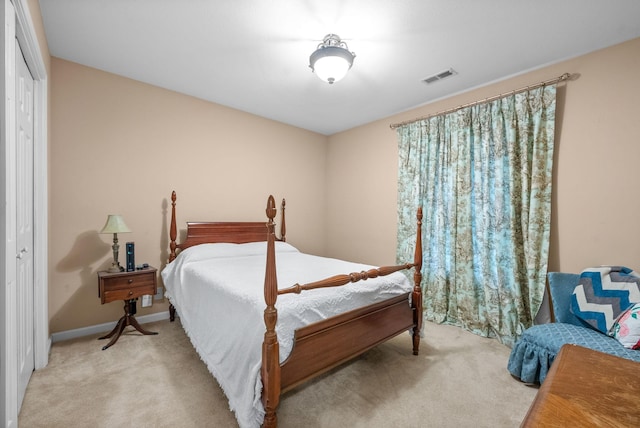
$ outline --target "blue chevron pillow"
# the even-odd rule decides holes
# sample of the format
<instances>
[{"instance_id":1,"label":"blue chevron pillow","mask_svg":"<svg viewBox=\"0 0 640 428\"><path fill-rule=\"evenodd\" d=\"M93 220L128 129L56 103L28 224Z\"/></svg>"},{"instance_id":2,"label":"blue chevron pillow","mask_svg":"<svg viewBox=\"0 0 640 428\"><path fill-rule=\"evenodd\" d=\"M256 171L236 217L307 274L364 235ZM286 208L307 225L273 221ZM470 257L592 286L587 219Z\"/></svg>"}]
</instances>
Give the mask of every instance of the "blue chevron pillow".
<instances>
[{"instance_id":1,"label":"blue chevron pillow","mask_svg":"<svg viewBox=\"0 0 640 428\"><path fill-rule=\"evenodd\" d=\"M585 269L580 276L579 283L575 288L571 300L571 312L589 326L605 334L609 334L617 318L635 303L640 303L640 275L629 268L617 266L605 266L601 267Z\"/></svg>"}]
</instances>

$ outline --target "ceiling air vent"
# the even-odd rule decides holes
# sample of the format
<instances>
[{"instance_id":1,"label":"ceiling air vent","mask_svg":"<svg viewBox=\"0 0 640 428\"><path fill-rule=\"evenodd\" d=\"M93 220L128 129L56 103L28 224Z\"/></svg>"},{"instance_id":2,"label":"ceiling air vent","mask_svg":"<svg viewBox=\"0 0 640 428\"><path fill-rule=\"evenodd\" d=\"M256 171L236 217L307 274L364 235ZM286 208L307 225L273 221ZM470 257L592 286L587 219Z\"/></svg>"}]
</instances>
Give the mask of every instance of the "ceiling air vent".
<instances>
[{"instance_id":1,"label":"ceiling air vent","mask_svg":"<svg viewBox=\"0 0 640 428\"><path fill-rule=\"evenodd\" d=\"M436 82L454 75L458 73L454 70L455 69L450 68L446 70L428 77L422 79L422 82L426 84L431 84Z\"/></svg>"}]
</instances>

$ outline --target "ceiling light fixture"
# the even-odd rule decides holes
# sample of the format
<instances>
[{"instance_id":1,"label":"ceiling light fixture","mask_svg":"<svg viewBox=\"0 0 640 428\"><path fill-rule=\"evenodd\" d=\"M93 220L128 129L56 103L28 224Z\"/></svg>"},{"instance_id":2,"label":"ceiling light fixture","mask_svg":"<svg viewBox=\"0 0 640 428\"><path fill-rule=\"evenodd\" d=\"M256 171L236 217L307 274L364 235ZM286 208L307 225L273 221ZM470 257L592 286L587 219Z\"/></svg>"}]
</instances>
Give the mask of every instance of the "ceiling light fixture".
<instances>
[{"instance_id":1,"label":"ceiling light fixture","mask_svg":"<svg viewBox=\"0 0 640 428\"><path fill-rule=\"evenodd\" d=\"M321 79L331 84L340 80L344 77L352 65L355 57L354 53L349 51L346 43L336 34L329 34L324 37L323 42L318 45L316 50L311 54L309 66L316 75Z\"/></svg>"}]
</instances>

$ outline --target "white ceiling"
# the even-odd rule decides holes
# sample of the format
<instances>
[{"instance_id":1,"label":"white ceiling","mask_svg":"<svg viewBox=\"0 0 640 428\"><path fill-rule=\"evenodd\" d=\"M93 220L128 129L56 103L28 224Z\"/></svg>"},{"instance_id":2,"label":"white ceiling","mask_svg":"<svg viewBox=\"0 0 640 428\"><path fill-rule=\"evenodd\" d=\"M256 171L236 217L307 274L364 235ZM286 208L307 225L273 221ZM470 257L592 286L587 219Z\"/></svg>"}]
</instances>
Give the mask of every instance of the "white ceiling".
<instances>
[{"instance_id":1,"label":"white ceiling","mask_svg":"<svg viewBox=\"0 0 640 428\"><path fill-rule=\"evenodd\" d=\"M640 36L640 0L235 0L39 0L51 55L323 134L328 135L395 114L436 100L543 66L583 54ZM342 81L330 85L319 80L308 67L308 57L327 33L338 33L356 55L353 67ZM420 82L426 77L450 68L458 73L454 76L431 85Z\"/></svg>"}]
</instances>

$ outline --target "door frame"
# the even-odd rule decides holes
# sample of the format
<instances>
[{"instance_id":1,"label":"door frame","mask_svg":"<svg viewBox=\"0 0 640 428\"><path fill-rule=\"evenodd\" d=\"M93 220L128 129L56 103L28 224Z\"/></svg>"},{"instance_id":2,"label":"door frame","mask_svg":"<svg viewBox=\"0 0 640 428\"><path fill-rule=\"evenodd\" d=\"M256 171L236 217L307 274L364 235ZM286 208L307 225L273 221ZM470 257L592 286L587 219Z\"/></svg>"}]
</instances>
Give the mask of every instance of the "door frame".
<instances>
[{"instance_id":1,"label":"door frame","mask_svg":"<svg viewBox=\"0 0 640 428\"><path fill-rule=\"evenodd\" d=\"M5 227L0 228L0 280L5 286L0 288L0 341L0 425L16 428L19 410L17 403L17 371L16 298L15 286L16 278L16 266L15 257L17 253L15 236L16 166L15 151L9 143L15 140L16 129L15 116L15 69L15 55L7 55L5 49L14 50L16 38L34 80L34 277L34 347L35 369L47 366L50 346L48 311L48 156L47 128L48 76L28 5L26 0L3 0L3 6L0 11L4 29L1 34L2 49L0 75L0 91L3 102L3 116L0 131L0 147L5 148L0 154L0 201L7 201L0 209L0 218Z\"/></svg>"}]
</instances>

